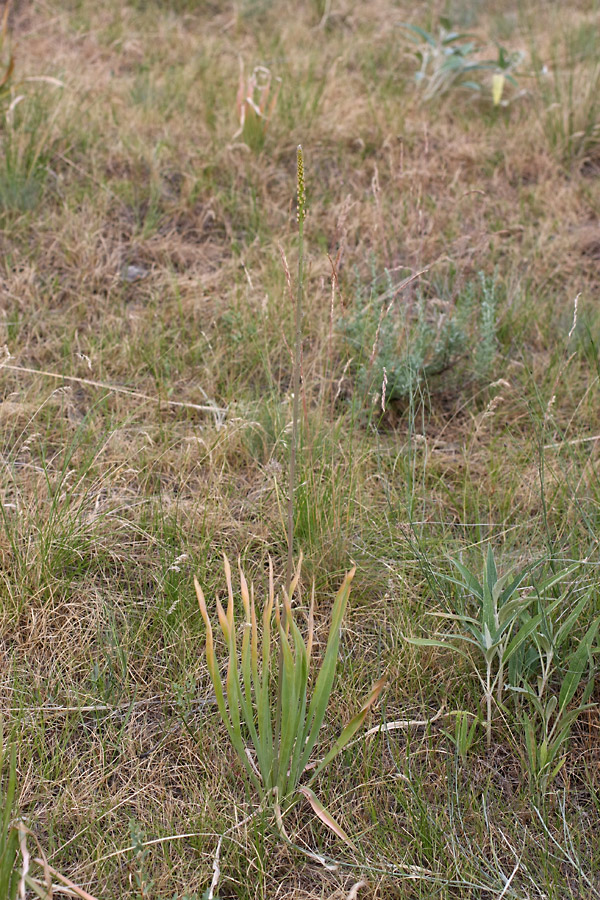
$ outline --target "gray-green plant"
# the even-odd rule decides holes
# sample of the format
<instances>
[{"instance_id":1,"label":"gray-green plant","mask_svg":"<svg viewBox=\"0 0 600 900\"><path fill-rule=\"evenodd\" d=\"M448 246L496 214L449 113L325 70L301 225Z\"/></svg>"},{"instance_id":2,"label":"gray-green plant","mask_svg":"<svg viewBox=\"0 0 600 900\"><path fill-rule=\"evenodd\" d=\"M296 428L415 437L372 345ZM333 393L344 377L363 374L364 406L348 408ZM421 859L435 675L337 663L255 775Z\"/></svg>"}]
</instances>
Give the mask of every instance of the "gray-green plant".
<instances>
[{"instance_id":1,"label":"gray-green plant","mask_svg":"<svg viewBox=\"0 0 600 900\"><path fill-rule=\"evenodd\" d=\"M539 625L541 614L532 615L522 622L521 617L533 601L533 595L519 593L519 589L532 567L526 566L515 574L508 572L499 576L492 547L489 545L481 580L458 560L451 560L458 571L458 577L443 576L467 594L469 604L460 593L454 604L455 610L449 613L443 612L430 614L462 627L463 633L437 635L433 638L405 638L411 643L421 646L449 648L460 655L472 665L481 686L486 713L486 737L488 748L491 744L494 692L498 706L502 706L504 690L507 684L507 666L523 644ZM544 591L548 590L573 572L575 567L571 566L553 575L544 582ZM467 642L473 652L482 657L484 665L482 671L470 652L464 650L456 642ZM469 614L474 600L475 604L474 614Z\"/></svg>"},{"instance_id":2,"label":"gray-green plant","mask_svg":"<svg viewBox=\"0 0 600 900\"><path fill-rule=\"evenodd\" d=\"M145 845L145 835L143 830L135 820L131 820L129 825L131 841L133 849L133 857L131 865L132 873L132 881L137 890L138 894L139 900L148 900L152 892L152 880L147 877L146 870L146 861L150 852L149 848Z\"/></svg>"},{"instance_id":3,"label":"gray-green plant","mask_svg":"<svg viewBox=\"0 0 600 900\"><path fill-rule=\"evenodd\" d=\"M497 327L498 294L496 284L496 276L490 277L479 271L480 300L479 323L479 331L474 363L476 377L481 380L488 377L494 360L497 343L496 331Z\"/></svg>"},{"instance_id":4,"label":"gray-green plant","mask_svg":"<svg viewBox=\"0 0 600 900\"><path fill-rule=\"evenodd\" d=\"M358 393L381 392L385 380L385 401L407 400L426 383L430 392L435 391L435 378L462 365L466 380L487 378L493 366L497 345L497 318L499 299L497 278L480 272L477 279L467 282L454 300L427 299L420 291L412 304L401 296L403 282L395 284L386 269L384 282L375 275L366 287L357 276L354 288L353 304L338 325L351 355L351 367Z\"/></svg>"},{"instance_id":5,"label":"gray-green plant","mask_svg":"<svg viewBox=\"0 0 600 900\"><path fill-rule=\"evenodd\" d=\"M429 100L455 89L465 89L481 93L485 83L491 79L491 95L495 106L499 105L502 101L506 81L518 87L513 73L522 61L522 54L508 51L499 45L496 59L481 59L481 47L473 35L454 30L452 23L447 17L440 17L437 36L417 25L406 23L398 23L406 33L411 44L417 46L415 53L419 68L414 78L421 91L424 100Z\"/></svg>"}]
</instances>

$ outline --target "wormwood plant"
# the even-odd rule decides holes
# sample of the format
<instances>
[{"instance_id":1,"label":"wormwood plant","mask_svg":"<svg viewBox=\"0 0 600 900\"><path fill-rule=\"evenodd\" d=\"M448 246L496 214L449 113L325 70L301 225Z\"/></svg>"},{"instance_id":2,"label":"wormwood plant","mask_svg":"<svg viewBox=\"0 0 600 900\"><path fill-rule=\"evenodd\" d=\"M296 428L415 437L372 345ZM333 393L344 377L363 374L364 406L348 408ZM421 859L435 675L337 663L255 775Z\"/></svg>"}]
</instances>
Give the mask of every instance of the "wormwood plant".
<instances>
[{"instance_id":1,"label":"wormwood plant","mask_svg":"<svg viewBox=\"0 0 600 900\"><path fill-rule=\"evenodd\" d=\"M496 351L498 292L496 279L480 272L477 279L467 283L454 302L443 302L436 298L427 299L420 293L414 304L399 298L403 283L395 284L386 270L384 282L374 274L369 285L365 286L357 279L354 291L354 302L340 326L351 354L356 386L361 393L380 389L385 373L387 401L405 400L426 381L431 391L436 377L457 367L460 361L464 360L465 376L481 380L487 378L491 371Z\"/></svg>"},{"instance_id":2,"label":"wormwood plant","mask_svg":"<svg viewBox=\"0 0 600 900\"><path fill-rule=\"evenodd\" d=\"M308 767L327 709L333 685L339 648L341 624L347 604L355 569L348 572L335 598L326 648L320 669L316 673L312 664L313 626L313 597L310 608L307 640L303 638L292 608L292 600L300 579L301 559L294 572L292 560L296 450L298 441L303 277L303 227L305 215L305 191L302 149L298 147L297 184L299 238L298 289L296 303L296 335L294 359L292 437L289 471L290 493L288 507L288 558L286 582L281 606L275 595L272 563L269 564L269 588L262 612L262 630L258 624L253 591L238 563L244 618L240 660L238 654L231 569L226 556L224 562L228 599L226 612L217 597L216 605L219 625L225 641L228 661L225 689L222 684L210 620L203 592L196 579L195 587L206 630L206 658L220 716L250 784L256 792L262 806L273 810L280 834L285 838L282 817L301 793L308 799L316 815L351 847L353 843L318 800L310 786L318 775L345 747L359 728L383 688L383 678L375 684L371 693L322 759L310 766L311 773L304 784L301 780ZM272 654L271 637L273 612L275 637L278 645L277 665Z\"/></svg>"},{"instance_id":3,"label":"wormwood plant","mask_svg":"<svg viewBox=\"0 0 600 900\"><path fill-rule=\"evenodd\" d=\"M523 59L522 54L509 52L499 45L496 59L479 59L480 48L472 35L455 31L450 20L442 16L437 36L416 25L405 23L400 23L412 44L418 45L415 54L419 67L415 79L425 100L430 100L437 96L444 95L452 89L462 88L481 93L485 82L491 78L491 93L494 106L498 106L502 101L506 82L518 86L512 73Z\"/></svg>"},{"instance_id":4,"label":"wormwood plant","mask_svg":"<svg viewBox=\"0 0 600 900\"><path fill-rule=\"evenodd\" d=\"M524 615L534 599L533 595L519 595L519 588L533 566L528 566L516 573L498 574L491 545L488 549L481 581L458 560L451 560L460 577L445 576L448 580L467 592L476 603L476 615L471 615L460 597L452 613L431 613L462 627L463 633L425 638L405 638L414 645L450 648L472 664L482 689L486 715L486 745L491 746L493 697L495 692L498 706L502 705L504 692L508 681L508 667L524 643L535 631L543 620L540 611L531 617ZM574 571L575 567L571 566L551 576L539 587L544 594ZM466 642L483 657L484 666L482 672L471 655L458 646L456 641Z\"/></svg>"},{"instance_id":5,"label":"wormwood plant","mask_svg":"<svg viewBox=\"0 0 600 900\"><path fill-rule=\"evenodd\" d=\"M145 837L143 830L136 821L131 820L129 825L131 841L133 848L133 858L131 864L131 872L130 879L137 891L139 900L147 900L152 894L152 881L146 874L146 861L150 851L144 843Z\"/></svg>"}]
</instances>

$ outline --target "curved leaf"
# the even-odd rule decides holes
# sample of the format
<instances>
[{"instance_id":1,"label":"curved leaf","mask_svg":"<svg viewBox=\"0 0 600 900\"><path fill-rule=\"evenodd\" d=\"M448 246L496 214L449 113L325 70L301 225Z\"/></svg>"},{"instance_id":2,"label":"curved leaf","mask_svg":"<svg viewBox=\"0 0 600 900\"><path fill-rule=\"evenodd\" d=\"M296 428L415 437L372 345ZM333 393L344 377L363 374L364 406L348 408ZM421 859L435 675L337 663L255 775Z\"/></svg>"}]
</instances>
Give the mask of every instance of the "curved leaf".
<instances>
[{"instance_id":1,"label":"curved leaf","mask_svg":"<svg viewBox=\"0 0 600 900\"><path fill-rule=\"evenodd\" d=\"M358 854L358 849L349 837L343 830L324 806L320 802L312 790L307 787L303 786L298 788L299 792L307 798L313 810L317 816L326 826L349 846L353 850Z\"/></svg>"}]
</instances>

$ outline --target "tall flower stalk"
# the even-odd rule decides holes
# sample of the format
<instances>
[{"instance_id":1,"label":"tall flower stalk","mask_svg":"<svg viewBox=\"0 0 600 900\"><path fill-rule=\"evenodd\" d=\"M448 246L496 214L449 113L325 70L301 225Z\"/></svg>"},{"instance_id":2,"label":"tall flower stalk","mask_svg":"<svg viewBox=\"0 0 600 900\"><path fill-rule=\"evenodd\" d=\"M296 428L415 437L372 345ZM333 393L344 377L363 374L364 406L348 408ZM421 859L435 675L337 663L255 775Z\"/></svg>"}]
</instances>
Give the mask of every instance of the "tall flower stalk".
<instances>
[{"instance_id":1,"label":"tall flower stalk","mask_svg":"<svg viewBox=\"0 0 600 900\"><path fill-rule=\"evenodd\" d=\"M286 591L289 595L293 574L294 503L295 493L296 458L299 433L299 399L301 383L302 349L302 318L304 279L304 222L306 214L306 201L303 154L301 144L297 149L297 210L298 232L298 280L296 296L295 321L295 343L293 367L293 394L292 431L289 466L289 484L287 530L287 556Z\"/></svg>"},{"instance_id":2,"label":"tall flower stalk","mask_svg":"<svg viewBox=\"0 0 600 900\"><path fill-rule=\"evenodd\" d=\"M228 595L227 610L216 599L217 615L227 652L227 676L223 685L209 616L203 592L196 579L195 587L206 630L206 658L219 712L229 739L237 754L249 783L256 792L262 804L271 807L281 836L286 837L281 816L302 796L308 800L316 816L351 847L352 842L316 797L310 786L322 770L344 749L361 726L384 686L384 678L378 681L360 708L320 760L311 760L328 707L336 671L342 623L355 570L348 572L334 600L329 633L321 665L317 668L311 656L313 641L313 604L311 600L306 641L299 629L292 606L292 598L299 584L301 557L295 569L293 564L294 516L294 495L299 434L299 401L301 385L302 339L302 311L304 268L303 228L306 212L303 153L299 145L297 152L297 189L299 240L298 282L296 294L292 429L290 455L287 536L287 572L281 605L275 594L272 562L269 566L269 588L262 612L262 630L259 626L253 591L239 565L239 580L244 617L240 654L238 652L231 567L225 557L225 573ZM278 641L278 662L274 680L271 650L272 636Z\"/></svg>"},{"instance_id":3,"label":"tall flower stalk","mask_svg":"<svg viewBox=\"0 0 600 900\"><path fill-rule=\"evenodd\" d=\"M296 295L295 320L295 334L293 368L293 386L292 429L288 476L287 546L287 560L285 590L286 596L289 600L292 594L294 526L296 465L299 425L299 402L301 375L302 353L303 258L304 250L304 222L306 211L303 148L298 144L297 151L297 218L299 233L298 260L298 281ZM284 669L283 642L280 642L278 661L279 674L275 719L275 744L280 741L283 695L283 680L281 676ZM283 627L287 628L287 604L283 606ZM274 761L276 770L279 760L277 756Z\"/></svg>"}]
</instances>

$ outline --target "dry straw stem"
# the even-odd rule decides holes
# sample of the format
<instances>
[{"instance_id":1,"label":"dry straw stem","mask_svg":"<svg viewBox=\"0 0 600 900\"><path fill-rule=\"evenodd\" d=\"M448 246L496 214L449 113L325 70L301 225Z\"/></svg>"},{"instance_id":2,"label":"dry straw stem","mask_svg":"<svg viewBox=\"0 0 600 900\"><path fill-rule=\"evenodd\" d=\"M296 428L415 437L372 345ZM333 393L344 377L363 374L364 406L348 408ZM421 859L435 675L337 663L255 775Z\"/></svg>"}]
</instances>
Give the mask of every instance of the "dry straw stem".
<instances>
[{"instance_id":1,"label":"dry straw stem","mask_svg":"<svg viewBox=\"0 0 600 900\"><path fill-rule=\"evenodd\" d=\"M22 863L19 876L18 892L20 900L25 900L28 890L44 900L51 900L55 892L64 892L84 900L95 900L97 899L49 864L37 837L23 822L19 821L11 827L17 830ZM27 837L32 838L36 845L40 856L32 859L27 844ZM43 871L43 881L31 874L31 867L32 863ZM59 885L53 883L53 878L58 881ZM0 865L3 860L0 856ZM64 886L69 890L64 890Z\"/></svg>"},{"instance_id":2,"label":"dry straw stem","mask_svg":"<svg viewBox=\"0 0 600 900\"><path fill-rule=\"evenodd\" d=\"M49 865L46 861L37 858L33 861L39 865L44 866L53 877L57 879L60 883L68 888L71 894L84 900L96 900L96 898L83 889L81 888L68 878ZM54 891L61 891L61 887L53 886Z\"/></svg>"},{"instance_id":3,"label":"dry straw stem","mask_svg":"<svg viewBox=\"0 0 600 900\"><path fill-rule=\"evenodd\" d=\"M154 403L212 413L220 422L229 410L215 405L201 405L188 402L179 401L147 395L137 391L104 382L72 376L10 364L4 362L0 364L0 368L21 372L94 387L129 396Z\"/></svg>"}]
</instances>

